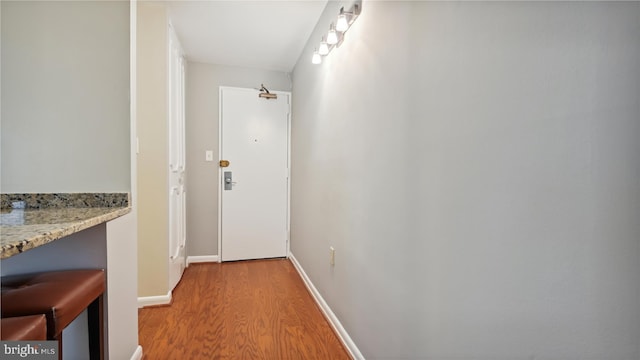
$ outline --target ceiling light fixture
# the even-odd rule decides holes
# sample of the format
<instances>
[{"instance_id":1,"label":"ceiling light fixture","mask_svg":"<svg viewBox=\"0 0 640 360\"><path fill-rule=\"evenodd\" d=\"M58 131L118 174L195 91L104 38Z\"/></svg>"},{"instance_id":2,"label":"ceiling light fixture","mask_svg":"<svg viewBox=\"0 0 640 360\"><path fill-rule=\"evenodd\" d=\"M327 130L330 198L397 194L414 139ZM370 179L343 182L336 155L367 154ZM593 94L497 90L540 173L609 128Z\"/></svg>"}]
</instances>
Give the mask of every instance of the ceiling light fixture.
<instances>
[{"instance_id":1,"label":"ceiling light fixture","mask_svg":"<svg viewBox=\"0 0 640 360\"><path fill-rule=\"evenodd\" d=\"M329 31L327 35L327 44L332 45L334 45L338 43L338 35L336 31L335 27L333 23L331 23Z\"/></svg>"},{"instance_id":2,"label":"ceiling light fixture","mask_svg":"<svg viewBox=\"0 0 640 360\"><path fill-rule=\"evenodd\" d=\"M328 55L330 50L329 51L329 46L325 40L325 38L323 37L318 49L318 53L323 56Z\"/></svg>"},{"instance_id":3,"label":"ceiling light fixture","mask_svg":"<svg viewBox=\"0 0 640 360\"><path fill-rule=\"evenodd\" d=\"M361 12L361 8L362 0L355 0L350 10L346 12L344 7L341 8L335 23L331 23L326 37L323 36L318 49L315 49L312 59L312 63L319 64L322 62L321 56L327 56L335 47L340 45L344 39L344 35L352 25Z\"/></svg>"},{"instance_id":4,"label":"ceiling light fixture","mask_svg":"<svg viewBox=\"0 0 640 360\"><path fill-rule=\"evenodd\" d=\"M336 30L340 32L346 32L360 14L360 3L355 3L350 11L345 11L343 6L341 9L336 24Z\"/></svg>"},{"instance_id":5,"label":"ceiling light fixture","mask_svg":"<svg viewBox=\"0 0 640 360\"><path fill-rule=\"evenodd\" d=\"M315 64L321 64L322 60L320 55L318 51L316 50L315 49L312 58L312 63Z\"/></svg>"},{"instance_id":6,"label":"ceiling light fixture","mask_svg":"<svg viewBox=\"0 0 640 360\"><path fill-rule=\"evenodd\" d=\"M336 24L336 30L340 32L344 32L347 30L349 26L346 14L343 13L343 9L342 7L341 12L341 13L338 18Z\"/></svg>"}]
</instances>

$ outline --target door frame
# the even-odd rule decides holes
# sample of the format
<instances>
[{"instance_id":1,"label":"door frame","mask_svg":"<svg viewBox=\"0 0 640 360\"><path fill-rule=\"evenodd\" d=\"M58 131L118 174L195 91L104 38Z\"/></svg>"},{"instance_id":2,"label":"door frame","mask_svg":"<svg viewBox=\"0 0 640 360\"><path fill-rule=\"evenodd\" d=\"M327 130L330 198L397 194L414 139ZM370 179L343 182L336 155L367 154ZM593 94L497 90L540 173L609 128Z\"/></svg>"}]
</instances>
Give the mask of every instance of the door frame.
<instances>
[{"instance_id":1,"label":"door frame","mask_svg":"<svg viewBox=\"0 0 640 360\"><path fill-rule=\"evenodd\" d=\"M256 88L247 88L227 86L219 86L218 109L218 161L216 164L218 171L218 180L217 184L218 194L218 213L217 217L218 227L217 239L218 247L218 262L222 263L222 203L223 181L223 168L219 166L219 162L222 158L222 96L224 90L231 90L254 91L257 97L260 91ZM286 257L289 258L290 252L290 220L291 198L291 115L292 93L289 91L269 91L278 95L285 95L288 97L287 122L287 198L286 202L287 206L286 217Z\"/></svg>"}]
</instances>

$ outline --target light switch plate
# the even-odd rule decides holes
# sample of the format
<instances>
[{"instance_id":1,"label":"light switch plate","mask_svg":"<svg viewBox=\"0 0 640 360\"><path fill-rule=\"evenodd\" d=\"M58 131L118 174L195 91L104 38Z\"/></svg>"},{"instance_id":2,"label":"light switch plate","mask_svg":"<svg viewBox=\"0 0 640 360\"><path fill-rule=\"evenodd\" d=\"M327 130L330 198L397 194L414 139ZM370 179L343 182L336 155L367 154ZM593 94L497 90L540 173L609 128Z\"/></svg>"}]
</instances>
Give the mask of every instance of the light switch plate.
<instances>
[{"instance_id":1,"label":"light switch plate","mask_svg":"<svg viewBox=\"0 0 640 360\"><path fill-rule=\"evenodd\" d=\"M211 150L207 150L205 153L205 160L208 162L212 162L213 160L213 151Z\"/></svg>"}]
</instances>

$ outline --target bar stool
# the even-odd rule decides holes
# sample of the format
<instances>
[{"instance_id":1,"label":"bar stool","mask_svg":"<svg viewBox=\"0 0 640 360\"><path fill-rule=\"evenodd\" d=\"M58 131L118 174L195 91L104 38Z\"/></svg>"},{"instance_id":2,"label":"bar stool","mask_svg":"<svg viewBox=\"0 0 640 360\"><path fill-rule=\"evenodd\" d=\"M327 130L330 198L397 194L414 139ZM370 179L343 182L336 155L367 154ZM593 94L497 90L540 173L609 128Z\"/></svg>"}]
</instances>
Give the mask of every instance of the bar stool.
<instances>
[{"instance_id":1,"label":"bar stool","mask_svg":"<svg viewBox=\"0 0 640 360\"><path fill-rule=\"evenodd\" d=\"M42 340L47 340L47 335L46 318L44 314L36 315L14 317L4 318L0 319L0 339L3 340L19 341Z\"/></svg>"},{"instance_id":2,"label":"bar stool","mask_svg":"<svg viewBox=\"0 0 640 360\"><path fill-rule=\"evenodd\" d=\"M105 289L105 279L104 270L98 269L92 270L70 270L6 276L1 278L1 314L3 318L41 314L46 316L47 340L57 340L59 344L59 359L62 359L62 332L83 310L87 309L89 330L89 351L91 360L100 360L104 358L103 328L103 296Z\"/></svg>"}]
</instances>

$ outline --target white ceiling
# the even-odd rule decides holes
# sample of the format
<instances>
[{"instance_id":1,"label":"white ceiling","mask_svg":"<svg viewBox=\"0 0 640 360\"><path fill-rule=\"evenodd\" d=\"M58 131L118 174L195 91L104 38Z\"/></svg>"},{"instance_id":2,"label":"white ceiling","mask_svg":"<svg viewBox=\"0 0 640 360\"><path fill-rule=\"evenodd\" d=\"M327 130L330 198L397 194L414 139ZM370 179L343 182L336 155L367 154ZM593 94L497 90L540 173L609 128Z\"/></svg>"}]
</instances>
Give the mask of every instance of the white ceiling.
<instances>
[{"instance_id":1,"label":"white ceiling","mask_svg":"<svg viewBox=\"0 0 640 360\"><path fill-rule=\"evenodd\" d=\"M188 59L193 61L224 65L291 72L321 14L328 0L302 0L288 1L256 0L252 1L240 0L220 0L198 1L167 1L172 23Z\"/></svg>"}]
</instances>

